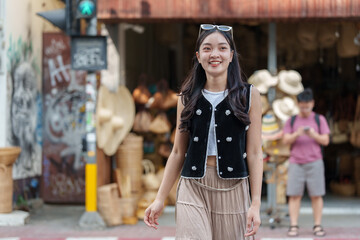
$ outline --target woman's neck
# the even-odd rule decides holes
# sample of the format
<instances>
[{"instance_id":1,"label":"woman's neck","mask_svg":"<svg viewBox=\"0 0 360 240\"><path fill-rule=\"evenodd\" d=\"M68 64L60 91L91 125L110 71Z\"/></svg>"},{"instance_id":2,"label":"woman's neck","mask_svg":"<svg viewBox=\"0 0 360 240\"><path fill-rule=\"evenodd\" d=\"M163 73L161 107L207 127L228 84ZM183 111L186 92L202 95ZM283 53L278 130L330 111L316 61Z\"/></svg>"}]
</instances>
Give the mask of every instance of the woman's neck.
<instances>
[{"instance_id":1,"label":"woman's neck","mask_svg":"<svg viewBox=\"0 0 360 240\"><path fill-rule=\"evenodd\" d=\"M207 79L204 87L205 89L210 91L213 92L217 92L224 91L227 87L227 76L218 76L216 77L207 75Z\"/></svg>"}]
</instances>

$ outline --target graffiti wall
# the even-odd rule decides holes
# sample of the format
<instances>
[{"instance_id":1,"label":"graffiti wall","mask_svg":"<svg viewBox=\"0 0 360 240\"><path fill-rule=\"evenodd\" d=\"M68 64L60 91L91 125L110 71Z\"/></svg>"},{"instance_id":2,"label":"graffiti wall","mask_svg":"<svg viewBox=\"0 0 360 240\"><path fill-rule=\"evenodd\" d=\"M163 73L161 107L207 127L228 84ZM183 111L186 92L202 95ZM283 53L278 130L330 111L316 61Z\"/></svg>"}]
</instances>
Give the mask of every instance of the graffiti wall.
<instances>
[{"instance_id":1,"label":"graffiti wall","mask_svg":"<svg viewBox=\"0 0 360 240\"><path fill-rule=\"evenodd\" d=\"M50 202L84 202L85 184L85 161L82 155L82 139L84 135L86 123L85 114L85 92L86 76L84 71L72 71L70 63L70 42L68 37L61 33L43 33L43 114L43 165L42 188L42 196L45 201Z\"/></svg>"},{"instance_id":2,"label":"graffiti wall","mask_svg":"<svg viewBox=\"0 0 360 240\"><path fill-rule=\"evenodd\" d=\"M14 39L11 34L8 41L7 58L8 67L7 65L8 107L9 111L8 116L8 126L7 141L9 145L16 146L20 146L22 150L20 155L14 165L13 172L13 178L17 179L36 176L41 174L41 102L41 97L37 81L40 71L33 53L32 40L24 40L20 37Z\"/></svg>"}]
</instances>

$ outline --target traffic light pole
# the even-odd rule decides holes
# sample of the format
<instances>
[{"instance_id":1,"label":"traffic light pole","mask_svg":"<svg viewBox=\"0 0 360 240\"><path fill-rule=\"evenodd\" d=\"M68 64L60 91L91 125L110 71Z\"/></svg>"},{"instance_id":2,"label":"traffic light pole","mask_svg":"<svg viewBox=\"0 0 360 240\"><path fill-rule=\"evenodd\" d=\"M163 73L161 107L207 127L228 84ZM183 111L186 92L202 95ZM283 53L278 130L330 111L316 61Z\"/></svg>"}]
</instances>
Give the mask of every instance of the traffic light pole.
<instances>
[{"instance_id":1,"label":"traffic light pole","mask_svg":"<svg viewBox=\"0 0 360 240\"><path fill-rule=\"evenodd\" d=\"M96 73L93 71L88 71L87 75L86 84L86 148L87 152L86 155L85 178L86 187L85 190L85 211L81 217L79 223L80 227L88 229L100 229L105 227L105 223L97 211L97 174L96 151L96 140L95 121L96 99L97 95L96 78ZM93 17L88 21L86 33L89 36L93 36L97 35L97 18Z\"/></svg>"}]
</instances>

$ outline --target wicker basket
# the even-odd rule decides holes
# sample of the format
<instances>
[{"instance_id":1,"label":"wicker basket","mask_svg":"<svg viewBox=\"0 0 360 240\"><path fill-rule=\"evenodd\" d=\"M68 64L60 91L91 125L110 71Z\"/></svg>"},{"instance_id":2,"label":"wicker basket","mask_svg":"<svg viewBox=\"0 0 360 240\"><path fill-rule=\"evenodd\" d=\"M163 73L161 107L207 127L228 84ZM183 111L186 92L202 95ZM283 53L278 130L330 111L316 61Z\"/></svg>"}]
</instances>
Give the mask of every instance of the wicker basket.
<instances>
[{"instance_id":1,"label":"wicker basket","mask_svg":"<svg viewBox=\"0 0 360 240\"><path fill-rule=\"evenodd\" d=\"M119 203L120 199L118 193L118 188L117 184L113 183L114 184L110 184L102 186L98 188L98 206L99 212L103 218L107 226L113 226L117 225L122 224L122 208L119 208Z\"/></svg>"},{"instance_id":2,"label":"wicker basket","mask_svg":"<svg viewBox=\"0 0 360 240\"><path fill-rule=\"evenodd\" d=\"M13 185L12 172L12 165L16 160L21 151L21 147L9 147L7 148L0 148L0 213L8 213L12 212Z\"/></svg>"},{"instance_id":3,"label":"wicker basket","mask_svg":"<svg viewBox=\"0 0 360 240\"><path fill-rule=\"evenodd\" d=\"M16 160L21 151L21 148L19 147L8 147L4 148L0 148L0 163L1 163L7 166L12 165Z\"/></svg>"},{"instance_id":4,"label":"wicker basket","mask_svg":"<svg viewBox=\"0 0 360 240\"><path fill-rule=\"evenodd\" d=\"M142 192L142 185L141 178L143 171L142 163L143 155L143 137L133 134L129 134L122 143L119 147L117 153L116 157L117 163L117 167L121 170L121 174L123 177L130 176L131 188L132 193Z\"/></svg>"}]
</instances>

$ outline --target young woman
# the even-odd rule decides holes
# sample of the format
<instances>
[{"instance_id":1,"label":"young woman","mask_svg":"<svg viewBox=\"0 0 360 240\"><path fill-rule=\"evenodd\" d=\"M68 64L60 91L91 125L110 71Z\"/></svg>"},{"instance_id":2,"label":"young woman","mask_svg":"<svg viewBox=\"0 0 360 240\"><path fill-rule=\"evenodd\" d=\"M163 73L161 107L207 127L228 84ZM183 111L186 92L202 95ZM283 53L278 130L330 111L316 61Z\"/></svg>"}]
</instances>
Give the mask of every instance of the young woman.
<instances>
[{"instance_id":1,"label":"young woman","mask_svg":"<svg viewBox=\"0 0 360 240\"><path fill-rule=\"evenodd\" d=\"M245 82L242 78L232 31L232 27L206 24L201 24L196 45L196 53L192 70L182 86L177 109L177 125L174 146L167 162L163 179L155 201L146 209L144 221L147 225L157 229L159 215L164 207L164 201L181 171L181 176L177 191L176 216L176 239L215 239L252 239L260 226L260 203L263 165L262 161L261 138L261 102L258 90ZM248 177L251 185L251 201L250 198Z\"/></svg>"}]
</instances>

